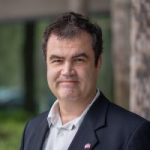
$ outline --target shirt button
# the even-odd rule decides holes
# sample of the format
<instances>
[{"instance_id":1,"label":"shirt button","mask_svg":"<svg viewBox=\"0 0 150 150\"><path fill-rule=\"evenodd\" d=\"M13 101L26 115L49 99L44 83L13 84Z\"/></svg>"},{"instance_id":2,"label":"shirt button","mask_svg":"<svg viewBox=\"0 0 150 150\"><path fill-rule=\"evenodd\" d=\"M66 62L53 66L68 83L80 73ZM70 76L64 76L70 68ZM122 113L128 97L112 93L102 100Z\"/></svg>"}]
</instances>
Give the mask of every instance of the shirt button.
<instances>
[{"instance_id":1,"label":"shirt button","mask_svg":"<svg viewBox=\"0 0 150 150\"><path fill-rule=\"evenodd\" d=\"M62 132L61 131L60 136L64 136L64 133Z\"/></svg>"},{"instance_id":2,"label":"shirt button","mask_svg":"<svg viewBox=\"0 0 150 150\"><path fill-rule=\"evenodd\" d=\"M63 136L65 134L62 132L58 132L58 136Z\"/></svg>"}]
</instances>

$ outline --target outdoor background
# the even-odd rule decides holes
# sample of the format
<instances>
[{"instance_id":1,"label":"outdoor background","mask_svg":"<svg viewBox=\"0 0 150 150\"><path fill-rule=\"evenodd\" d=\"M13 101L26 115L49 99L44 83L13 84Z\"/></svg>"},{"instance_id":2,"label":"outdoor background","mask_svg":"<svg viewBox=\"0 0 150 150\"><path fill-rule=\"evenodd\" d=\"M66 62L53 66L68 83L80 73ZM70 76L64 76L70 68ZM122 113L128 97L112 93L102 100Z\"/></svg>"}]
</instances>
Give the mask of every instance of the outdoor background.
<instances>
[{"instance_id":1,"label":"outdoor background","mask_svg":"<svg viewBox=\"0 0 150 150\"><path fill-rule=\"evenodd\" d=\"M24 127L27 121L34 116L44 111L49 110L55 98L49 90L47 85L45 64L41 47L41 41L43 32L46 26L59 14L66 11L71 10L87 15L92 20L101 26L103 34L104 47L103 54L103 64L97 85L110 100L115 103L146 118L150 120L150 94L149 90L150 82L150 72L148 71L150 56L150 48L148 45L150 31L147 25L150 20L150 16L147 16L150 3L145 0L137 0L135 5L135 1L123 0L64 0L60 1L46 0L33 0L29 1L22 0L22 3L17 0L13 2L0 0L0 150L17 150L19 148ZM143 9L145 10L141 19L134 19L140 16ZM146 38L144 43L142 38Z\"/></svg>"}]
</instances>

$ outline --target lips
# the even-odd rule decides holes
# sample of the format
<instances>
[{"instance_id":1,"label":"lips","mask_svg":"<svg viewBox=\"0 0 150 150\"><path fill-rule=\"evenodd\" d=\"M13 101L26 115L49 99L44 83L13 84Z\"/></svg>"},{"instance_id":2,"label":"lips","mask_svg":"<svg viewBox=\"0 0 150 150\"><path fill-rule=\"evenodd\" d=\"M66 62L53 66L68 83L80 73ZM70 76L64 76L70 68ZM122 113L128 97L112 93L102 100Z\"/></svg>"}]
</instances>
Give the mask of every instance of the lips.
<instances>
[{"instance_id":1,"label":"lips","mask_svg":"<svg viewBox=\"0 0 150 150\"><path fill-rule=\"evenodd\" d=\"M67 81L69 80L65 81L59 81L59 83L61 83L64 84L62 83L66 84L77 83L78 81L71 80Z\"/></svg>"},{"instance_id":2,"label":"lips","mask_svg":"<svg viewBox=\"0 0 150 150\"><path fill-rule=\"evenodd\" d=\"M58 81L62 83L63 82L79 82L75 80L65 80L61 81Z\"/></svg>"},{"instance_id":3,"label":"lips","mask_svg":"<svg viewBox=\"0 0 150 150\"><path fill-rule=\"evenodd\" d=\"M68 87L73 86L78 83L78 81L72 80L62 80L64 81L59 81L58 84L64 86L64 87Z\"/></svg>"}]
</instances>

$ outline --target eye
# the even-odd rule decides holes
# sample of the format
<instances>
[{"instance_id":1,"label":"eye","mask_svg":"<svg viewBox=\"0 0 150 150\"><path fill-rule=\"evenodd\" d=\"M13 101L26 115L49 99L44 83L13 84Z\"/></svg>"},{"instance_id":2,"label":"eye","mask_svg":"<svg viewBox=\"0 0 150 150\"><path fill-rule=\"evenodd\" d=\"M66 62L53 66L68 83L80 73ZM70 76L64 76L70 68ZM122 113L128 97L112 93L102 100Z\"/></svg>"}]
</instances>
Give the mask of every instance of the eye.
<instances>
[{"instance_id":1,"label":"eye","mask_svg":"<svg viewBox=\"0 0 150 150\"><path fill-rule=\"evenodd\" d=\"M80 63L85 62L85 58L82 58L78 57L80 58L75 58L75 60L74 61L78 63Z\"/></svg>"},{"instance_id":2,"label":"eye","mask_svg":"<svg viewBox=\"0 0 150 150\"><path fill-rule=\"evenodd\" d=\"M52 64L59 64L63 62L63 60L61 59L54 59L50 61Z\"/></svg>"}]
</instances>

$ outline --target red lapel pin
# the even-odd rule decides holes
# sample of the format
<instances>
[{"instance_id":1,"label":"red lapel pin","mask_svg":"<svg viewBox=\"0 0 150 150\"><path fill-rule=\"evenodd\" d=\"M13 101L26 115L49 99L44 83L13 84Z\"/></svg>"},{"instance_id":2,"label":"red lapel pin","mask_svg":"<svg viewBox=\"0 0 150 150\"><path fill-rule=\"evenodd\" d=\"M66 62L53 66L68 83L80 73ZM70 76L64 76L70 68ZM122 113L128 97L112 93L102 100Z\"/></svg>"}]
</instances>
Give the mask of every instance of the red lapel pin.
<instances>
[{"instance_id":1,"label":"red lapel pin","mask_svg":"<svg viewBox=\"0 0 150 150\"><path fill-rule=\"evenodd\" d=\"M91 149L91 145L92 144L89 143L85 144L84 149L86 150L90 150Z\"/></svg>"}]
</instances>

